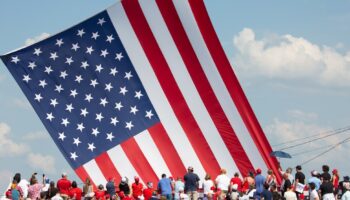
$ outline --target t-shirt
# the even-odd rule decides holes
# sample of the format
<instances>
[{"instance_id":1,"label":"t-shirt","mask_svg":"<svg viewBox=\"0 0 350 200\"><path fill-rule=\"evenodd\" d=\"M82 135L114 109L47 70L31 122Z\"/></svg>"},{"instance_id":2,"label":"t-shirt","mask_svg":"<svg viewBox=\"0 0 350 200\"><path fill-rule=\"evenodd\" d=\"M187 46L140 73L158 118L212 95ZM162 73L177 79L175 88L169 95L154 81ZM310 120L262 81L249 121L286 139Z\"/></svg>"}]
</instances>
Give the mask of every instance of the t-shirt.
<instances>
[{"instance_id":1,"label":"t-shirt","mask_svg":"<svg viewBox=\"0 0 350 200\"><path fill-rule=\"evenodd\" d=\"M143 195L145 200L150 200L153 194L153 190L154 191L152 188L148 188L143 190Z\"/></svg>"},{"instance_id":2,"label":"t-shirt","mask_svg":"<svg viewBox=\"0 0 350 200\"><path fill-rule=\"evenodd\" d=\"M61 178L63 179L58 180L57 185L57 187L60 193L62 194L69 195L69 190L71 186L71 182L65 178Z\"/></svg>"},{"instance_id":3,"label":"t-shirt","mask_svg":"<svg viewBox=\"0 0 350 200\"><path fill-rule=\"evenodd\" d=\"M255 178L256 191L258 195L259 194L263 191L264 187L263 186L265 182L265 177L260 174L258 174Z\"/></svg>"},{"instance_id":4,"label":"t-shirt","mask_svg":"<svg viewBox=\"0 0 350 200\"><path fill-rule=\"evenodd\" d=\"M33 199L38 199L36 198L40 199L40 194L41 190L43 187L43 185L38 183L37 183L33 185L30 185L28 188L28 198Z\"/></svg>"},{"instance_id":5,"label":"t-shirt","mask_svg":"<svg viewBox=\"0 0 350 200\"><path fill-rule=\"evenodd\" d=\"M130 193L130 188L128 184L124 182L121 182L119 185L119 190L124 192L125 195L129 195Z\"/></svg>"},{"instance_id":6,"label":"t-shirt","mask_svg":"<svg viewBox=\"0 0 350 200\"><path fill-rule=\"evenodd\" d=\"M175 183L174 192L175 192L174 197L175 199L179 199L180 198L179 194L180 196L180 191L184 191L184 184L183 182L179 180L180 181L176 181Z\"/></svg>"},{"instance_id":7,"label":"t-shirt","mask_svg":"<svg viewBox=\"0 0 350 200\"><path fill-rule=\"evenodd\" d=\"M296 172L295 176L295 180L298 179L299 181L299 183L305 184L305 175L301 172Z\"/></svg>"},{"instance_id":8,"label":"t-shirt","mask_svg":"<svg viewBox=\"0 0 350 200\"><path fill-rule=\"evenodd\" d=\"M285 200L297 200L297 197L295 192L291 191L288 191L284 193L284 196Z\"/></svg>"},{"instance_id":9,"label":"t-shirt","mask_svg":"<svg viewBox=\"0 0 350 200\"><path fill-rule=\"evenodd\" d=\"M106 190L107 192L110 196L111 197L115 195L116 195L115 186L114 182L112 181L108 181L110 182L107 182L106 186Z\"/></svg>"},{"instance_id":10,"label":"t-shirt","mask_svg":"<svg viewBox=\"0 0 350 200\"><path fill-rule=\"evenodd\" d=\"M185 185L185 192L192 191L197 191L197 189L198 185L197 185L199 180L200 180L197 174L196 174L192 172L188 172L184 177Z\"/></svg>"},{"instance_id":11,"label":"t-shirt","mask_svg":"<svg viewBox=\"0 0 350 200\"><path fill-rule=\"evenodd\" d=\"M350 200L350 191L346 191L342 196L341 200Z\"/></svg>"},{"instance_id":12,"label":"t-shirt","mask_svg":"<svg viewBox=\"0 0 350 200\"><path fill-rule=\"evenodd\" d=\"M320 187L321 195L322 196L328 193L333 193L333 184L330 182L323 182Z\"/></svg>"},{"instance_id":13,"label":"t-shirt","mask_svg":"<svg viewBox=\"0 0 350 200\"><path fill-rule=\"evenodd\" d=\"M214 184L212 180L205 180L203 184L203 193L207 195L207 194L212 193L211 187L212 188Z\"/></svg>"},{"instance_id":14,"label":"t-shirt","mask_svg":"<svg viewBox=\"0 0 350 200\"><path fill-rule=\"evenodd\" d=\"M288 179L284 181L283 190L283 191L287 191L287 190L291 185L291 181Z\"/></svg>"},{"instance_id":15,"label":"t-shirt","mask_svg":"<svg viewBox=\"0 0 350 200\"><path fill-rule=\"evenodd\" d=\"M162 178L158 183L158 189L160 189L162 195L172 194L170 193L172 193L171 180L168 178Z\"/></svg>"},{"instance_id":16,"label":"t-shirt","mask_svg":"<svg viewBox=\"0 0 350 200\"><path fill-rule=\"evenodd\" d=\"M82 194L82 190L79 188L72 188L69 193L69 195L72 199L74 196L76 200L81 200Z\"/></svg>"},{"instance_id":17,"label":"t-shirt","mask_svg":"<svg viewBox=\"0 0 350 200\"><path fill-rule=\"evenodd\" d=\"M308 179L308 183L312 183L311 182L315 183L315 189L318 190L319 190L321 183L320 179L319 179L316 177L312 177Z\"/></svg>"},{"instance_id":18,"label":"t-shirt","mask_svg":"<svg viewBox=\"0 0 350 200\"><path fill-rule=\"evenodd\" d=\"M132 186L132 195L134 198L138 198L137 197L142 195L143 185L142 183L133 183Z\"/></svg>"},{"instance_id":19,"label":"t-shirt","mask_svg":"<svg viewBox=\"0 0 350 200\"><path fill-rule=\"evenodd\" d=\"M229 187L230 183L230 179L228 178L226 174L222 174L218 176L217 176L216 180L215 180L217 184L217 188L223 190L227 191Z\"/></svg>"},{"instance_id":20,"label":"t-shirt","mask_svg":"<svg viewBox=\"0 0 350 200\"><path fill-rule=\"evenodd\" d=\"M261 198L264 198L264 200L272 200L272 193L268 190L264 189L261 193L260 197L261 195Z\"/></svg>"},{"instance_id":21,"label":"t-shirt","mask_svg":"<svg viewBox=\"0 0 350 200\"><path fill-rule=\"evenodd\" d=\"M237 191L241 192L242 190L242 181L239 177L236 177L232 178L230 182L231 182L232 185L237 184L238 186Z\"/></svg>"},{"instance_id":22,"label":"t-shirt","mask_svg":"<svg viewBox=\"0 0 350 200\"><path fill-rule=\"evenodd\" d=\"M316 190L315 189L311 191L310 196L310 200L316 200L314 199L318 198L318 194Z\"/></svg>"}]
</instances>

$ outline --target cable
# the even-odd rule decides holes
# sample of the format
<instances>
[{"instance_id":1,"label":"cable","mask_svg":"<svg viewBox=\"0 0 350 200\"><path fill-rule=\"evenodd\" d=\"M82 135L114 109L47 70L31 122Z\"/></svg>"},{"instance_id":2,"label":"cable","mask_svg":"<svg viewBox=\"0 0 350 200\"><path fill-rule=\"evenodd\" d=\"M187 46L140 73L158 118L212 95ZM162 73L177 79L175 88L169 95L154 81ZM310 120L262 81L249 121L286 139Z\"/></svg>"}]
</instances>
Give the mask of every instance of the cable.
<instances>
[{"instance_id":1,"label":"cable","mask_svg":"<svg viewBox=\"0 0 350 200\"><path fill-rule=\"evenodd\" d=\"M350 141L350 137L347 138L339 142L326 150L317 155L302 163L300 164L303 165L304 165L309 162L319 157L332 150L338 146L342 144Z\"/></svg>"},{"instance_id":2,"label":"cable","mask_svg":"<svg viewBox=\"0 0 350 200\"><path fill-rule=\"evenodd\" d=\"M285 144L289 144L297 141L306 139L315 137L316 136L322 136L323 134L330 133L339 134L338 132L343 130L349 130L350 128L350 126L345 126L347 127L344 127L332 130L326 131L322 133L316 134L309 136L301 138L296 138L298 139L291 140L284 142L272 145L273 147L280 146ZM343 132L339 132L341 133Z\"/></svg>"},{"instance_id":3,"label":"cable","mask_svg":"<svg viewBox=\"0 0 350 200\"><path fill-rule=\"evenodd\" d=\"M322 139L327 138L325 137L330 137L330 136L338 134L343 133L350 130L350 128L348 128L346 129L337 131L337 132L327 135L314 139L310 140L304 142L289 146L279 149L278 151L282 151L283 150L292 148L306 144Z\"/></svg>"},{"instance_id":4,"label":"cable","mask_svg":"<svg viewBox=\"0 0 350 200\"><path fill-rule=\"evenodd\" d=\"M334 145L327 145L329 146L315 148L313 149L312 150L299 152L292 154L290 155L293 157L301 155L312 152L320 150L333 146Z\"/></svg>"}]
</instances>

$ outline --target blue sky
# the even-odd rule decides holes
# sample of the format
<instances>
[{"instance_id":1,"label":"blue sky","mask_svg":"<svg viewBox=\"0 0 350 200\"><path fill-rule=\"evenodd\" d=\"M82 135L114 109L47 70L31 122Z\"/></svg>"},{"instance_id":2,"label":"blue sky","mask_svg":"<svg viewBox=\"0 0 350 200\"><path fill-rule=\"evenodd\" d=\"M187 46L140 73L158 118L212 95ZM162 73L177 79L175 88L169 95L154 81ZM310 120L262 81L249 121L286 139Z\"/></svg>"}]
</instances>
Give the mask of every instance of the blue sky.
<instances>
[{"instance_id":1,"label":"blue sky","mask_svg":"<svg viewBox=\"0 0 350 200\"><path fill-rule=\"evenodd\" d=\"M278 149L274 144L343 127L350 125L349 107L350 97L350 25L349 1L337 1L336 3L328 1L236 1L224 0L222 1L206 1L207 8L217 33L251 104L262 126L274 149ZM49 137L44 127L4 65L0 63L0 192L7 185L10 177L16 172L21 172L26 179L33 172L44 173L56 181L62 171L67 171L72 179L76 177ZM48 34L52 35L71 26L104 9L115 2L111 0L91 1L37 1L0 1L0 54L4 54ZM346 143L304 166L306 174L313 169L320 170L323 163L329 164L331 168L339 168L341 176L350 175L350 163L342 161L347 157L347 150L350 146ZM291 153L306 152L319 147L332 145L350 136L348 132L318 142L314 142L296 149L285 150ZM290 166L294 167L321 151L316 151L287 160L280 160L283 167Z\"/></svg>"}]
</instances>

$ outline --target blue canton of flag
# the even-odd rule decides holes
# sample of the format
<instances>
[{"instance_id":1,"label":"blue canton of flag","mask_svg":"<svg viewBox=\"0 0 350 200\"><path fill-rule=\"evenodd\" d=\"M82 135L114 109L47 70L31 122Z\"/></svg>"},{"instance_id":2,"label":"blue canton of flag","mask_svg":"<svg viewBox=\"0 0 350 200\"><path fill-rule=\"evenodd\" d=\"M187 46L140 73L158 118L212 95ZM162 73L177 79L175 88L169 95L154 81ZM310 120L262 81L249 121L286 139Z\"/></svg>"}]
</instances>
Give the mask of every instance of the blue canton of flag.
<instances>
[{"instance_id":1,"label":"blue canton of flag","mask_svg":"<svg viewBox=\"0 0 350 200\"><path fill-rule=\"evenodd\" d=\"M106 11L104 11L85 21L65 31L33 45L3 56L2 59L32 105L58 147L72 167L75 169L93 159L97 156L157 123L159 119L127 54L114 28Z\"/></svg>"}]
</instances>

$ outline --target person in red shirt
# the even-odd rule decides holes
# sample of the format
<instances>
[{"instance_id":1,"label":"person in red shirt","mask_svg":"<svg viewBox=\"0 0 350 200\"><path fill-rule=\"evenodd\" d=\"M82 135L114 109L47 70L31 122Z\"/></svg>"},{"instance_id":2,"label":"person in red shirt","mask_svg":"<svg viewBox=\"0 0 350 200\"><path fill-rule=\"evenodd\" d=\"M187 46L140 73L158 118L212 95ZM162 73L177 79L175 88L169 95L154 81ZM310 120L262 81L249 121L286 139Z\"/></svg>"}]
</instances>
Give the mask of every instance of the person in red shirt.
<instances>
[{"instance_id":1,"label":"person in red shirt","mask_svg":"<svg viewBox=\"0 0 350 200\"><path fill-rule=\"evenodd\" d=\"M231 187L235 184L239 185L238 186L237 190L238 192L242 192L242 181L240 177L239 178L239 173L237 172L235 173L233 178L231 178L230 183L230 187Z\"/></svg>"},{"instance_id":2,"label":"person in red shirt","mask_svg":"<svg viewBox=\"0 0 350 200\"><path fill-rule=\"evenodd\" d=\"M148 182L147 184L147 188L143 190L143 195L145 200L147 200L151 199L151 198L153 195L154 190L153 188L153 184L152 182Z\"/></svg>"},{"instance_id":3,"label":"person in red shirt","mask_svg":"<svg viewBox=\"0 0 350 200\"><path fill-rule=\"evenodd\" d=\"M81 200L82 195L82 191L81 189L77 187L77 185L76 181L73 181L72 183L72 187L69 192L69 195L71 199L80 200Z\"/></svg>"},{"instance_id":4,"label":"person in red shirt","mask_svg":"<svg viewBox=\"0 0 350 200\"><path fill-rule=\"evenodd\" d=\"M134 199L139 199L139 198L142 194L143 188L143 184L139 182L139 178L137 177L134 178L135 182L132 185L132 195Z\"/></svg>"},{"instance_id":5,"label":"person in red shirt","mask_svg":"<svg viewBox=\"0 0 350 200\"><path fill-rule=\"evenodd\" d=\"M62 177L57 183L57 187L61 196L64 200L68 199L69 195L69 191L71 187L71 182L67 179L67 175L66 173L62 173Z\"/></svg>"},{"instance_id":6,"label":"person in red shirt","mask_svg":"<svg viewBox=\"0 0 350 200\"><path fill-rule=\"evenodd\" d=\"M106 191L105 192L104 187L101 183L98 187L98 188L95 192L95 199L98 200L105 200L106 198L105 199Z\"/></svg>"},{"instance_id":7,"label":"person in red shirt","mask_svg":"<svg viewBox=\"0 0 350 200\"><path fill-rule=\"evenodd\" d=\"M120 191L118 195L121 200L134 200L134 199L126 195L125 195L123 191Z\"/></svg>"}]
</instances>

